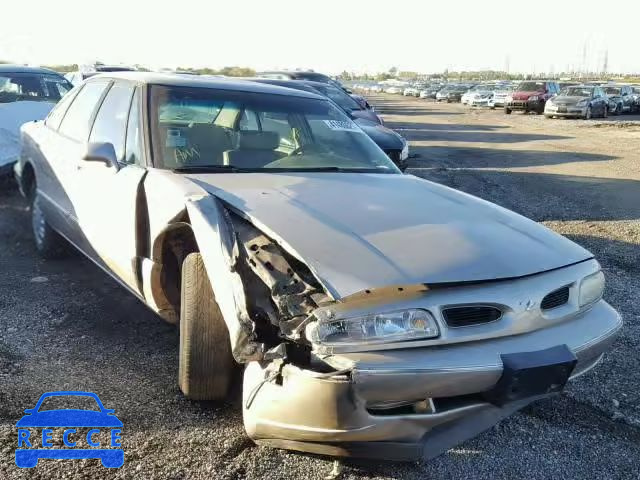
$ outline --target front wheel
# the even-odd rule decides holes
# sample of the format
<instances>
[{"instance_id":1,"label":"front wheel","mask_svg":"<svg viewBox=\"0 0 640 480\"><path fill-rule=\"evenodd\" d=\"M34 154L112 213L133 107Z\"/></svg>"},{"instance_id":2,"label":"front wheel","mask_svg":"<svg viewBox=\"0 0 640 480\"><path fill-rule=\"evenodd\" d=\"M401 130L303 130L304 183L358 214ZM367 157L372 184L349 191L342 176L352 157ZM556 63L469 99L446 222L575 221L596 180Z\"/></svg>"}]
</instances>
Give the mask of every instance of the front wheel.
<instances>
[{"instance_id":1,"label":"front wheel","mask_svg":"<svg viewBox=\"0 0 640 480\"><path fill-rule=\"evenodd\" d=\"M592 118L592 111L591 106L587 106L587 108L584 117L585 120L588 120Z\"/></svg>"},{"instance_id":2,"label":"front wheel","mask_svg":"<svg viewBox=\"0 0 640 480\"><path fill-rule=\"evenodd\" d=\"M608 116L608 107L605 105L603 108L602 118L607 118Z\"/></svg>"},{"instance_id":3,"label":"front wheel","mask_svg":"<svg viewBox=\"0 0 640 480\"><path fill-rule=\"evenodd\" d=\"M234 362L232 355L228 330L216 300L200 253L191 253L185 259L182 266L179 355L179 386L186 397L195 400L219 400L225 398L228 392L233 372Z\"/></svg>"},{"instance_id":4,"label":"front wheel","mask_svg":"<svg viewBox=\"0 0 640 480\"><path fill-rule=\"evenodd\" d=\"M504 109L504 113L508 115L510 115L512 112L512 110L506 107Z\"/></svg>"}]
</instances>

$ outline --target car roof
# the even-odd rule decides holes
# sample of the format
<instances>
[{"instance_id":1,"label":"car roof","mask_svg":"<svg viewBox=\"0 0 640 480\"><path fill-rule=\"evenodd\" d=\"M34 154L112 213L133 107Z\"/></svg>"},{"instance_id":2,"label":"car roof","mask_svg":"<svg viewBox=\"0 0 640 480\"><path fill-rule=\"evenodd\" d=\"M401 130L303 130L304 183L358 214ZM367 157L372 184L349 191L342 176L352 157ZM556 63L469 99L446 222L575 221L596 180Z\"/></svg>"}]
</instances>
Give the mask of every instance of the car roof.
<instances>
[{"instance_id":1,"label":"car roof","mask_svg":"<svg viewBox=\"0 0 640 480\"><path fill-rule=\"evenodd\" d=\"M12 64L0 64L0 73L23 73L46 74L51 74L61 76L60 73L53 70L40 67L36 67L20 65Z\"/></svg>"},{"instance_id":2,"label":"car roof","mask_svg":"<svg viewBox=\"0 0 640 480\"><path fill-rule=\"evenodd\" d=\"M313 93L317 93L312 84L319 84L317 85L327 86L327 84L323 84L318 82L312 82L303 80L285 79L278 79L257 77L255 78L251 78L250 81L259 83L279 86L287 88L295 89L299 91L305 91Z\"/></svg>"},{"instance_id":3,"label":"car roof","mask_svg":"<svg viewBox=\"0 0 640 480\"><path fill-rule=\"evenodd\" d=\"M90 81L94 81L100 78L108 78L133 81L143 84L152 85L174 86L202 88L212 88L223 90L291 96L313 99L324 99L322 95L264 83L253 82L247 79L224 78L206 77L194 75L186 75L165 73L143 72L110 72L108 73L99 73L92 77Z\"/></svg>"}]
</instances>

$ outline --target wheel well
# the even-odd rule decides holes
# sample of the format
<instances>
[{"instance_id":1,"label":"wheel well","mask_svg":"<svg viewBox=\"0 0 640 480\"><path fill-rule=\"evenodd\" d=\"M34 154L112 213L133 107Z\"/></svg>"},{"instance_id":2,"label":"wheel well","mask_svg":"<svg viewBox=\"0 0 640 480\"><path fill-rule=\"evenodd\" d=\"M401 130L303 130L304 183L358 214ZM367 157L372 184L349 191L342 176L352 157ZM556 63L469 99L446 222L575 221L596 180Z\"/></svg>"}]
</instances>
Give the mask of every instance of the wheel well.
<instances>
[{"instance_id":1,"label":"wheel well","mask_svg":"<svg viewBox=\"0 0 640 480\"><path fill-rule=\"evenodd\" d=\"M182 263L188 254L199 251L191 225L185 222L180 222L168 226L159 236L154 243L153 254L153 262L161 265L158 276L151 281L161 290L174 312L178 315L180 310L181 292L181 277Z\"/></svg>"}]
</instances>

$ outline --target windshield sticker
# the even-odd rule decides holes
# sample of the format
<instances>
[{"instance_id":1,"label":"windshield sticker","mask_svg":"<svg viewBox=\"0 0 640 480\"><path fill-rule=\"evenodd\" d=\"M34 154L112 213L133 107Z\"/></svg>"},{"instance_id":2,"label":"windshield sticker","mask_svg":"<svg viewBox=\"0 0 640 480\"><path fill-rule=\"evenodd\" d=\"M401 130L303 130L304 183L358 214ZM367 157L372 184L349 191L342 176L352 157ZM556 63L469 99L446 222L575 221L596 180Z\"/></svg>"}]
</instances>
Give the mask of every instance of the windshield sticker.
<instances>
[{"instance_id":1,"label":"windshield sticker","mask_svg":"<svg viewBox=\"0 0 640 480\"><path fill-rule=\"evenodd\" d=\"M323 121L328 127L330 129L336 131L350 131L352 132L363 133L357 126L356 124L350 121L326 120Z\"/></svg>"},{"instance_id":2,"label":"windshield sticker","mask_svg":"<svg viewBox=\"0 0 640 480\"><path fill-rule=\"evenodd\" d=\"M179 148L186 147L187 143L186 137L182 136L180 130L171 129L167 130L167 135L165 145L169 148Z\"/></svg>"}]
</instances>

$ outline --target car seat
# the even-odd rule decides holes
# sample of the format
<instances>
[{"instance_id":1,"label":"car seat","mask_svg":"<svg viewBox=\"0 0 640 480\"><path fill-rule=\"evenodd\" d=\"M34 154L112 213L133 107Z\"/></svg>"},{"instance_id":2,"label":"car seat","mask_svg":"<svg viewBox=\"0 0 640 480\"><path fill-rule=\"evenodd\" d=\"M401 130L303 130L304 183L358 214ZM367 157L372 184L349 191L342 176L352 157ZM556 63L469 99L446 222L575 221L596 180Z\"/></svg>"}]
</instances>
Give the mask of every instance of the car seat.
<instances>
[{"instance_id":1,"label":"car seat","mask_svg":"<svg viewBox=\"0 0 640 480\"><path fill-rule=\"evenodd\" d=\"M238 139L238 149L224 151L223 157L225 165L231 165L243 168L261 168L276 160L286 155L275 150L279 146L280 142L279 136L276 132L266 131L240 131Z\"/></svg>"}]
</instances>

